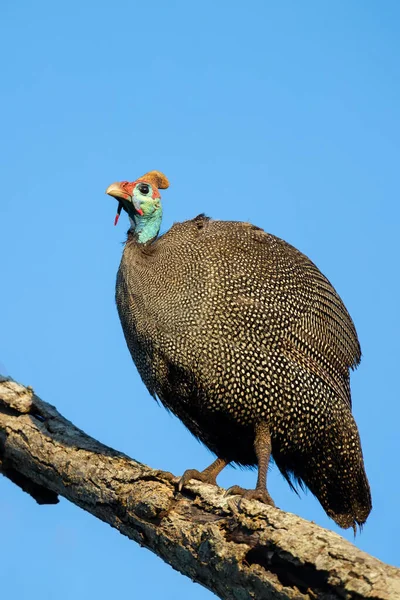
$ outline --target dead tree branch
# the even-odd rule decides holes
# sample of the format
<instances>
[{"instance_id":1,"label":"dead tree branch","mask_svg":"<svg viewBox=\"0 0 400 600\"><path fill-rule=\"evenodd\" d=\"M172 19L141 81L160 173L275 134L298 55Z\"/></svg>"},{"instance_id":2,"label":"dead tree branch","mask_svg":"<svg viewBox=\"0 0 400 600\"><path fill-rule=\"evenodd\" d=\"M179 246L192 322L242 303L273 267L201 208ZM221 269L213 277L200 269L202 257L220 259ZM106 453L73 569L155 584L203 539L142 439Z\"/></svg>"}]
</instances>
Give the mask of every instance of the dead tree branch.
<instances>
[{"instance_id":1,"label":"dead tree branch","mask_svg":"<svg viewBox=\"0 0 400 600\"><path fill-rule=\"evenodd\" d=\"M400 571L362 552L336 534L295 516L257 502L243 501L239 507L235 498L226 498L221 490L212 486L195 482L186 487L183 494L177 493L171 474L153 470L106 446L88 436L60 415L54 407L40 400L33 391L7 378L0 377L0 471L41 504L56 503L60 495L116 528L131 539L148 548L181 573L200 583L223 599L320 600L349 599L400 600Z\"/></svg>"}]
</instances>

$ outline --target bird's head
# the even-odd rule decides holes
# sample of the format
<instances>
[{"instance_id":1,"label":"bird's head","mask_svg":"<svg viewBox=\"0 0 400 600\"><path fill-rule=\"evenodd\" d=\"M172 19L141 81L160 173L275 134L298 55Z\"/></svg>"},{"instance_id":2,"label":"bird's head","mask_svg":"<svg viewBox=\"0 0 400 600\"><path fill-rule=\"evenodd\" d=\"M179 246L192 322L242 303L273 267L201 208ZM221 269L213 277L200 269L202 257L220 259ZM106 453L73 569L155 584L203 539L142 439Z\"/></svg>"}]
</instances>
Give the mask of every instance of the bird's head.
<instances>
[{"instance_id":1,"label":"bird's head","mask_svg":"<svg viewBox=\"0 0 400 600\"><path fill-rule=\"evenodd\" d=\"M165 175L157 171L150 171L143 176L132 182L125 181L113 183L107 188L106 193L111 196L115 197L119 202L117 215L114 223L117 224L120 212L123 208L127 212L130 219L132 229L140 242L145 242L157 236L161 224L162 214L161 197L158 189L168 189L169 183Z\"/></svg>"}]
</instances>

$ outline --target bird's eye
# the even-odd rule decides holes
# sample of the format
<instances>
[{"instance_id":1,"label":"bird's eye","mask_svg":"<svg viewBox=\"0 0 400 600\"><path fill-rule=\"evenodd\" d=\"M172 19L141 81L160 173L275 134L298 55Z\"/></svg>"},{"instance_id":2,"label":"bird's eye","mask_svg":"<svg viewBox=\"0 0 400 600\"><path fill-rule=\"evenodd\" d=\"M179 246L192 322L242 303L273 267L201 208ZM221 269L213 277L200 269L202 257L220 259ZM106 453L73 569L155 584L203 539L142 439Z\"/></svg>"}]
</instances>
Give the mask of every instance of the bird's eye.
<instances>
[{"instance_id":1,"label":"bird's eye","mask_svg":"<svg viewBox=\"0 0 400 600\"><path fill-rule=\"evenodd\" d=\"M138 185L138 189L141 193L145 195L149 193L149 185L143 183Z\"/></svg>"}]
</instances>

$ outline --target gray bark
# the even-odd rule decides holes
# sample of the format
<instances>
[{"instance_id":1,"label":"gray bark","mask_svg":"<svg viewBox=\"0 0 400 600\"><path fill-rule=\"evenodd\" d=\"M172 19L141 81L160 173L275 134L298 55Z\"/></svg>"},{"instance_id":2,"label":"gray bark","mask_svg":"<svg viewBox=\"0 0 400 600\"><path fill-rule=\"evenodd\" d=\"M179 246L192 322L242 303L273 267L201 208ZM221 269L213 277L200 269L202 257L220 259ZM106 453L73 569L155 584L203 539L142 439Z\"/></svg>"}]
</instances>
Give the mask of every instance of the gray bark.
<instances>
[{"instance_id":1,"label":"gray bark","mask_svg":"<svg viewBox=\"0 0 400 600\"><path fill-rule=\"evenodd\" d=\"M221 489L193 481L178 494L172 474L154 470L94 440L59 414L55 408L39 399L31 389L0 376L0 471L42 504L56 503L60 495L116 528L123 534L151 550L178 571L203 585L222 599L313 600L353 599L400 600L400 570L388 565L361 551L338 535L296 516L254 501L242 501L239 505L236 497L226 497Z\"/></svg>"}]
</instances>

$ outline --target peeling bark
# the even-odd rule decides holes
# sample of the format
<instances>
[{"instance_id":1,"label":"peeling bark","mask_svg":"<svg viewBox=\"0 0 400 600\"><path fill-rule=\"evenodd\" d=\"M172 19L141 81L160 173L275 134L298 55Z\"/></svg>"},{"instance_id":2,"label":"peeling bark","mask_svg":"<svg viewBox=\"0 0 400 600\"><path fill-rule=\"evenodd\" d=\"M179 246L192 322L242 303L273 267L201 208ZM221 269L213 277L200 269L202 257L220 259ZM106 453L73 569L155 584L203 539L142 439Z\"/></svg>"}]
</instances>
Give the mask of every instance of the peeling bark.
<instances>
[{"instance_id":1,"label":"peeling bark","mask_svg":"<svg viewBox=\"0 0 400 600\"><path fill-rule=\"evenodd\" d=\"M41 504L56 503L60 495L116 528L123 534L151 550L178 571L203 585L222 599L237 600L263 599L268 600L360 600L367 598L378 600L400 600L400 570L385 564L361 551L338 535L293 515L257 502L242 501L239 506L235 497L226 497L220 488L194 481L184 488L183 493L177 493L172 474L151 469L108 447L88 436L59 414L55 408L39 399L31 389L0 376L0 471Z\"/></svg>"}]
</instances>

